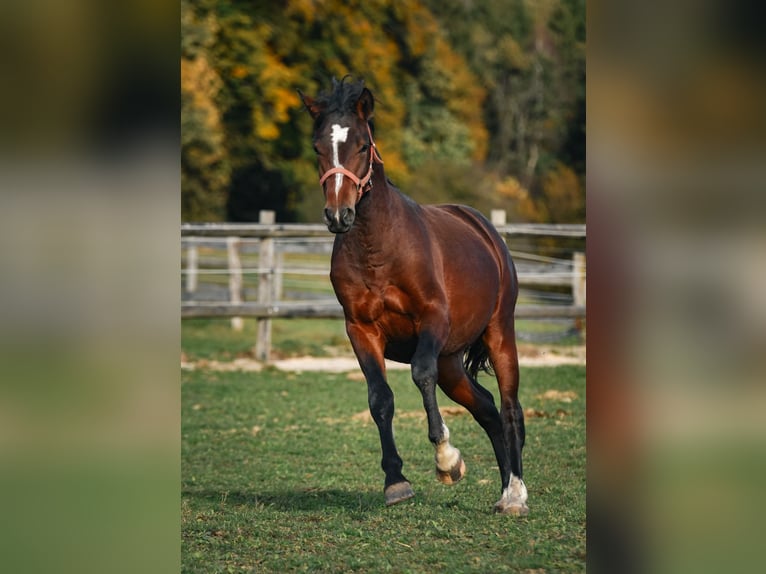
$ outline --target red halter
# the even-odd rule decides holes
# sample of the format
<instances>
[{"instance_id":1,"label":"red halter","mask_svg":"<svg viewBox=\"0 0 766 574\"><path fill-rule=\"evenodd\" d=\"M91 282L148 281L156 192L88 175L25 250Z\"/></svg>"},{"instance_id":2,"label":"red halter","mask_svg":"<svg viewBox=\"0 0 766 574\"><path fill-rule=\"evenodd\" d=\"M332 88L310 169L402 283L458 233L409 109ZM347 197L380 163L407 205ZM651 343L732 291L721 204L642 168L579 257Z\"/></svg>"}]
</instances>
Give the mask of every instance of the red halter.
<instances>
[{"instance_id":1,"label":"red halter","mask_svg":"<svg viewBox=\"0 0 766 574\"><path fill-rule=\"evenodd\" d=\"M340 174L349 178L357 185L357 197L356 202L358 203L364 193L369 190L372 186L371 180L373 171L373 164L378 163L383 164L383 161L379 154L375 143L373 139L369 123L366 123L370 141L370 159L369 168L365 176L360 179L357 175L343 167L333 167L326 171L320 178L319 184L322 185L331 175Z\"/></svg>"}]
</instances>

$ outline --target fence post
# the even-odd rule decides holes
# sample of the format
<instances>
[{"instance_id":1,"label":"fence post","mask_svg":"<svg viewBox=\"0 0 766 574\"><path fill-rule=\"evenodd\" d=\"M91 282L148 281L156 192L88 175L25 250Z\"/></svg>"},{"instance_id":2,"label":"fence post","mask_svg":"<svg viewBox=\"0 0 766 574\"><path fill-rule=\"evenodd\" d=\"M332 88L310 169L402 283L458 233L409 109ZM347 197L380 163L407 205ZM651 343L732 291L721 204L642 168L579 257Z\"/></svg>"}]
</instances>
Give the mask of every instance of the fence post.
<instances>
[{"instance_id":1,"label":"fence post","mask_svg":"<svg viewBox=\"0 0 766 574\"><path fill-rule=\"evenodd\" d=\"M239 237L227 237L227 251L229 278L229 288L230 302L233 304L242 304L242 267L239 252ZM244 324L242 317L232 317L231 322L232 329L236 331L242 331Z\"/></svg>"},{"instance_id":2,"label":"fence post","mask_svg":"<svg viewBox=\"0 0 766 574\"><path fill-rule=\"evenodd\" d=\"M499 209L491 209L491 223L496 227L506 225L507 220L506 217L506 211Z\"/></svg>"},{"instance_id":3,"label":"fence post","mask_svg":"<svg viewBox=\"0 0 766 574\"><path fill-rule=\"evenodd\" d=\"M193 242L189 242L187 249L187 264L186 283L185 288L187 293L192 293L196 291L197 287L198 256L198 246Z\"/></svg>"},{"instance_id":4,"label":"fence post","mask_svg":"<svg viewBox=\"0 0 766 574\"><path fill-rule=\"evenodd\" d=\"M582 252L574 252L573 257L572 284L573 302L575 306L586 306L586 268L585 254Z\"/></svg>"},{"instance_id":5,"label":"fence post","mask_svg":"<svg viewBox=\"0 0 766 574\"><path fill-rule=\"evenodd\" d=\"M273 303L274 287L275 241L270 237L265 237L260 240L259 253L259 266L260 270L258 288L258 303L269 304ZM270 358L271 336L271 320L267 318L259 318L257 322L257 336L255 350L256 359L262 362L269 362ZM261 210L259 214L259 224L275 224L275 211Z\"/></svg>"}]
</instances>

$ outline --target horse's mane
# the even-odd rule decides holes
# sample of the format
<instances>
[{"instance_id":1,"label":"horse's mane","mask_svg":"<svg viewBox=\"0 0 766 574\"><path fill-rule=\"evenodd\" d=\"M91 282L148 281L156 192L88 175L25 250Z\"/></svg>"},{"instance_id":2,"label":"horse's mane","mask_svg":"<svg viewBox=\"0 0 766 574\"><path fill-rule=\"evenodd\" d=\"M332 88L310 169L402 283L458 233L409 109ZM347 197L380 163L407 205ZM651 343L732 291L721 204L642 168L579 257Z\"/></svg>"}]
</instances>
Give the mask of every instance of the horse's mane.
<instances>
[{"instance_id":1,"label":"horse's mane","mask_svg":"<svg viewBox=\"0 0 766 574\"><path fill-rule=\"evenodd\" d=\"M332 86L330 90L321 93L314 99L322 110L322 116L333 113L345 113L354 111L354 106L359 99L364 89L364 80L359 80L347 82L345 81L352 76L346 75L339 81L333 77L332 80Z\"/></svg>"}]
</instances>

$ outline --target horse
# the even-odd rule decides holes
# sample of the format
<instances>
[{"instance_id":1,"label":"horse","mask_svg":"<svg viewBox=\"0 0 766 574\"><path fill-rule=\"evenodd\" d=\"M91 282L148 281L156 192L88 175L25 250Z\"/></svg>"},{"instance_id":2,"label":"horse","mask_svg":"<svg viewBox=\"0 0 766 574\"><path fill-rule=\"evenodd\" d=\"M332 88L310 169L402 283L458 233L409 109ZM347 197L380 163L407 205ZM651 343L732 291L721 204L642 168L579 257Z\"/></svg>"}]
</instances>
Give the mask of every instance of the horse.
<instances>
[{"instance_id":1,"label":"horse","mask_svg":"<svg viewBox=\"0 0 766 574\"><path fill-rule=\"evenodd\" d=\"M363 81L333 80L331 89L313 97L298 92L313 121L313 140L325 202L324 219L329 231L335 234L331 262L330 279L344 314L346 331L367 383L369 410L380 434L385 503L387 507L415 496L411 484L402 472L403 462L397 450L393 435L394 397L386 377L385 359L410 364L412 380L420 391L428 423L428 437L435 450L436 478L447 485L462 479L467 469L460 451L450 443L450 434L437 406L436 385L451 399L467 409L489 437L499 468L502 495L494 506L494 512L526 516L528 492L522 477L522 450L525 440L524 414L518 399L519 373L514 321L518 284L515 267L503 238L479 211L463 205L420 205L397 189L385 174L383 161L373 138L374 97ZM476 382L479 369L496 375L500 398L500 411L496 408L493 394Z\"/></svg>"}]
</instances>

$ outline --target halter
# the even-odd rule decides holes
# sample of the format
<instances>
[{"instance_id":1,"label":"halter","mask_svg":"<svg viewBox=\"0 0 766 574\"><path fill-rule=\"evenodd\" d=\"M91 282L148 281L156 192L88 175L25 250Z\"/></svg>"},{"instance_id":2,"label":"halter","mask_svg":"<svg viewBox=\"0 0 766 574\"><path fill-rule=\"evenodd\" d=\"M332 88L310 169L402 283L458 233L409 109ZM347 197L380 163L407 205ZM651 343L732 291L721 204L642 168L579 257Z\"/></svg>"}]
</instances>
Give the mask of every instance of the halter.
<instances>
[{"instance_id":1,"label":"halter","mask_svg":"<svg viewBox=\"0 0 766 574\"><path fill-rule=\"evenodd\" d=\"M373 139L369 123L367 121L367 127L370 143L370 157L369 168L365 176L361 179L355 174L349 170L343 167L333 167L326 171L321 177L319 182L321 186L331 175L340 174L349 178L357 185L357 197L356 202L359 202L363 194L372 188L373 163L383 164L384 163L377 150L376 144Z\"/></svg>"}]
</instances>

